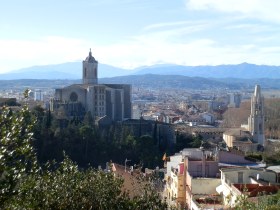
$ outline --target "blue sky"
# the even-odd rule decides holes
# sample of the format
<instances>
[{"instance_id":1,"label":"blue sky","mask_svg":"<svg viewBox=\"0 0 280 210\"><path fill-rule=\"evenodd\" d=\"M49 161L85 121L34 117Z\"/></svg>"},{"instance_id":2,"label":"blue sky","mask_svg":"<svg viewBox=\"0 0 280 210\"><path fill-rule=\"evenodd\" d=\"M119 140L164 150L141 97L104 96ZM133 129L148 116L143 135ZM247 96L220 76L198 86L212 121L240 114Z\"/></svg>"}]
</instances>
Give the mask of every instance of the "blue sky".
<instances>
[{"instance_id":1,"label":"blue sky","mask_svg":"<svg viewBox=\"0 0 280 210\"><path fill-rule=\"evenodd\" d=\"M280 11L280 1L276 0L78 0L50 0L46 1L30 0L1 1L0 14L0 72L6 72L28 66L54 64L84 60L91 47L94 56L99 62L119 67L132 68L147 65L170 63L185 65L204 65L235 64L245 62L259 64L280 65Z\"/></svg>"}]
</instances>

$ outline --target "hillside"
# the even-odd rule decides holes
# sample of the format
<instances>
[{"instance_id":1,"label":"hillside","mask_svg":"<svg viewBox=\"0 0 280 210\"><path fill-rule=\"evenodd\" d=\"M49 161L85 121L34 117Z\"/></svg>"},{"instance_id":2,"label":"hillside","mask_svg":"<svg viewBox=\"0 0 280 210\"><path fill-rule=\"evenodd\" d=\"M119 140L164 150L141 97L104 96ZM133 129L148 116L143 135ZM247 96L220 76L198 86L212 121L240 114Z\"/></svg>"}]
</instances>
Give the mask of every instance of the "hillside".
<instances>
[{"instance_id":1,"label":"hillside","mask_svg":"<svg viewBox=\"0 0 280 210\"><path fill-rule=\"evenodd\" d=\"M136 75L124 76L108 78L103 78L99 79L99 84L130 84L134 87L152 88L161 89L198 89L203 90L207 89L209 90L222 89L243 90L254 89L255 84L260 84L264 90L267 89L280 89L280 79L241 79L231 78L219 79L209 78L195 77L191 77L176 75L160 75L149 74L145 75ZM28 88L55 88L62 87L73 84L81 83L81 80L55 80L25 79L20 80L0 80L0 89L15 89L22 90Z\"/></svg>"}]
</instances>

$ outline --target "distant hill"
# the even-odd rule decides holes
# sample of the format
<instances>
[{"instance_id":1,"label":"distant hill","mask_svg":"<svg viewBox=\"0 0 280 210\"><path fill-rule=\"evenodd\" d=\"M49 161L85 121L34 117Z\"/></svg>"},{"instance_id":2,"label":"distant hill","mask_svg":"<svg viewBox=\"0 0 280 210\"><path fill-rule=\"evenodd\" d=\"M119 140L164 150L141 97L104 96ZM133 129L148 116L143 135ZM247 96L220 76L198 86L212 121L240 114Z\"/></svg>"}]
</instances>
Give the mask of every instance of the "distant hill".
<instances>
[{"instance_id":1,"label":"distant hill","mask_svg":"<svg viewBox=\"0 0 280 210\"><path fill-rule=\"evenodd\" d=\"M6 80L23 79L50 79L54 80L59 79L81 79L82 77L82 62L70 62L68 63L58 64L52 65L34 66L13 71L8 73L2 74L0 74L0 79ZM99 63L98 68L98 73L99 78L111 77L127 75L131 73L129 72L131 71L123 69L104 64Z\"/></svg>"},{"instance_id":2,"label":"distant hill","mask_svg":"<svg viewBox=\"0 0 280 210\"><path fill-rule=\"evenodd\" d=\"M136 70L135 74L139 75L140 74L146 74L153 73L151 74L172 75L180 75L192 77L216 78L238 78L245 79L268 78L280 78L280 66L254 65L256 64L241 63L243 64L232 65L228 65L206 66L193 66L167 65L155 65L153 66L140 68Z\"/></svg>"},{"instance_id":3,"label":"distant hill","mask_svg":"<svg viewBox=\"0 0 280 210\"><path fill-rule=\"evenodd\" d=\"M137 75L123 76L108 78L103 78L99 79L99 84L130 84L134 87L139 88L162 89L182 89L211 90L224 89L239 90L243 90L254 89L255 84L260 84L263 89L280 89L280 79L246 79L226 78L221 79L213 78L192 77L177 75L169 76L171 75L163 75L147 74L145 75ZM66 86L73 84L78 84L82 82L81 80L51 80L29 79L22 79L20 80L0 80L0 89L5 89L7 90L12 89L23 90L27 88L34 89L53 89Z\"/></svg>"},{"instance_id":4,"label":"distant hill","mask_svg":"<svg viewBox=\"0 0 280 210\"><path fill-rule=\"evenodd\" d=\"M257 84L261 85L262 89L280 89L280 79L263 78L251 79L226 78L210 78L196 77L192 77L177 75L163 75L147 74L145 75L134 75L124 76L111 78L107 78L99 79L100 83L110 83L131 84L136 87L155 88L163 89L166 88L170 89L174 88L185 89L213 89L211 90L218 89L230 89L234 90L247 89L254 89L254 86Z\"/></svg>"},{"instance_id":5,"label":"distant hill","mask_svg":"<svg viewBox=\"0 0 280 210\"><path fill-rule=\"evenodd\" d=\"M269 78L273 79L280 78L280 66L256 65L255 64L241 63L243 64L231 65L203 66L183 66L171 64L164 64L160 65L146 66L130 70L119 68L104 64L99 64L98 69L98 78L108 78L129 75L144 75L148 74L167 75L178 75L192 77L215 78L231 78L250 79ZM73 62L69 63L66 63L54 65L36 66L31 67L18 70L3 74L0 74L0 79L4 80L19 79L81 79L82 75L82 62Z\"/></svg>"},{"instance_id":6,"label":"distant hill","mask_svg":"<svg viewBox=\"0 0 280 210\"><path fill-rule=\"evenodd\" d=\"M221 81L217 81L213 79L209 79L200 77L190 77L178 75L171 75L173 76L167 75L146 74L144 75L132 75L119 77L109 78L104 78L100 80L100 82L105 83L112 83L131 84L134 86L138 87L153 88L163 89L167 88L170 89L174 88L191 89L205 89L228 88L234 88L234 87Z\"/></svg>"}]
</instances>

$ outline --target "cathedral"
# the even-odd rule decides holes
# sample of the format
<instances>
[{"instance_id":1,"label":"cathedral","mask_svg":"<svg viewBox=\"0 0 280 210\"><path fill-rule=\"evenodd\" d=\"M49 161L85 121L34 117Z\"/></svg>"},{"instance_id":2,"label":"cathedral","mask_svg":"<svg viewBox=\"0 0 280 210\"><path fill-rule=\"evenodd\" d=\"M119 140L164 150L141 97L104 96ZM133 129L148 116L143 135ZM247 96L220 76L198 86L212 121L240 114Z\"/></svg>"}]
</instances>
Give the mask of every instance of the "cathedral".
<instances>
[{"instance_id":1,"label":"cathedral","mask_svg":"<svg viewBox=\"0 0 280 210\"><path fill-rule=\"evenodd\" d=\"M75 84L62 88L56 89L54 99L51 105L52 109L60 114L62 113L68 117L83 117L86 113L90 113L94 119L100 118L106 116L113 121L120 121L131 118L131 85L125 84L98 84L98 62L92 55L92 53L90 49L89 54L86 58L82 63L82 84Z\"/></svg>"}]
</instances>

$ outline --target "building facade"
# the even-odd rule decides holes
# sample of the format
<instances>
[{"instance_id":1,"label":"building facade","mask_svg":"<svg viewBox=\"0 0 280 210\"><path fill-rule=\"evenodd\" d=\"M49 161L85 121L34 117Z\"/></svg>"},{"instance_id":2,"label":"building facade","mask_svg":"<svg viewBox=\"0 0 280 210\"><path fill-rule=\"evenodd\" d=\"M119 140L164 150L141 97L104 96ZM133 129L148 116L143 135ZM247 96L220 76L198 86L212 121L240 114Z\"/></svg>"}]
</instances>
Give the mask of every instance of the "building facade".
<instances>
[{"instance_id":1,"label":"building facade","mask_svg":"<svg viewBox=\"0 0 280 210\"><path fill-rule=\"evenodd\" d=\"M125 84L98 84L98 62L92 55L91 49L89 54L83 62L82 65L82 78L83 84L75 84L62 88L55 90L55 95L54 99L51 104L53 110L59 110L60 107L63 107L68 117L78 116L82 116L86 113L90 113L94 118L104 117L105 116L109 117L112 121L120 121L131 118L131 85Z\"/></svg>"},{"instance_id":2,"label":"building facade","mask_svg":"<svg viewBox=\"0 0 280 210\"><path fill-rule=\"evenodd\" d=\"M259 143L259 144L264 146L265 141L264 132L264 98L261 94L261 89L259 85L257 85L256 84L254 93L251 99L251 113L248 119L248 129L251 133L254 141Z\"/></svg>"},{"instance_id":3,"label":"building facade","mask_svg":"<svg viewBox=\"0 0 280 210\"><path fill-rule=\"evenodd\" d=\"M248 198L255 197L262 195L267 194L267 195L276 193L280 187L278 182L277 184L276 174L273 170L261 169L246 167L240 167L238 168L224 168L220 169L221 173L221 185L216 188L217 192L222 195L224 204L225 206L233 208L238 202L238 198L243 194L247 194Z\"/></svg>"}]
</instances>

